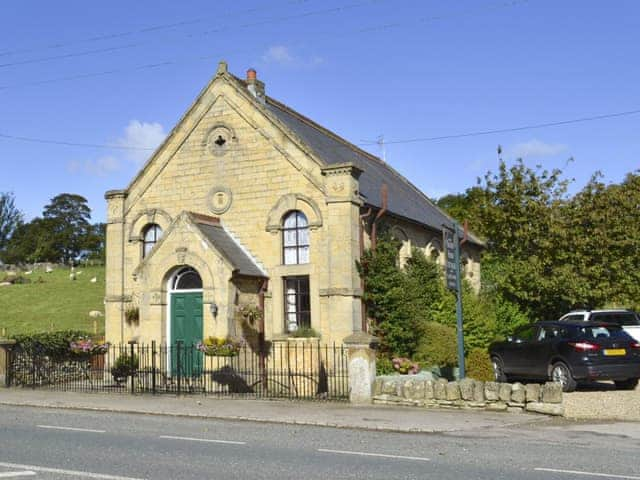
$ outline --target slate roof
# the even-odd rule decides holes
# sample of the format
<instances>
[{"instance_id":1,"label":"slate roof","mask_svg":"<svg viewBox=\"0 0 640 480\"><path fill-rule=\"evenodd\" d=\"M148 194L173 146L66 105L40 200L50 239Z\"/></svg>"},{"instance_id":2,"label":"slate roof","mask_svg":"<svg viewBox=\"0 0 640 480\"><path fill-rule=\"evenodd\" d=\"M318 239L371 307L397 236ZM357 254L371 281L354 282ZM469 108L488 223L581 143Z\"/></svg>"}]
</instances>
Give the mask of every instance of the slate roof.
<instances>
[{"instance_id":1,"label":"slate roof","mask_svg":"<svg viewBox=\"0 0 640 480\"><path fill-rule=\"evenodd\" d=\"M261 277L267 277L266 273L261 269L253 259L231 235L230 233L225 230L216 218L190 213L190 216L194 224L200 231L233 266L235 273L246 276Z\"/></svg>"},{"instance_id":2,"label":"slate roof","mask_svg":"<svg viewBox=\"0 0 640 480\"><path fill-rule=\"evenodd\" d=\"M420 190L385 162L352 144L281 103L267 96L264 108L292 132L323 161L328 165L350 162L363 171L360 177L360 193L366 204L379 208L381 207L381 187L383 183L388 186L388 212L441 231L443 225L453 227L453 220L423 194ZM485 244L475 236L469 233L469 241L477 245Z\"/></svg>"}]
</instances>

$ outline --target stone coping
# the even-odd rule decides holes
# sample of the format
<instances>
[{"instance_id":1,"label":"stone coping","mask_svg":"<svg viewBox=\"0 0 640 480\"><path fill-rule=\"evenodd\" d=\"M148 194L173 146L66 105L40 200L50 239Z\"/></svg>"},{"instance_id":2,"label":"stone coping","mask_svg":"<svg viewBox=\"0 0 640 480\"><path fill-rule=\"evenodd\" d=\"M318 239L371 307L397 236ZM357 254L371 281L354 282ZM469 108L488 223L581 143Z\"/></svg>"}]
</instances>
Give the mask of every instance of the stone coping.
<instances>
[{"instance_id":1,"label":"stone coping","mask_svg":"<svg viewBox=\"0 0 640 480\"><path fill-rule=\"evenodd\" d=\"M469 379L450 382L444 379L435 380L429 375L410 375L377 376L373 388L373 404L417 406L429 408L470 409L479 409L488 411L529 412L560 416L564 415L563 392L560 384L549 382L542 385L534 384L486 382Z\"/></svg>"}]
</instances>

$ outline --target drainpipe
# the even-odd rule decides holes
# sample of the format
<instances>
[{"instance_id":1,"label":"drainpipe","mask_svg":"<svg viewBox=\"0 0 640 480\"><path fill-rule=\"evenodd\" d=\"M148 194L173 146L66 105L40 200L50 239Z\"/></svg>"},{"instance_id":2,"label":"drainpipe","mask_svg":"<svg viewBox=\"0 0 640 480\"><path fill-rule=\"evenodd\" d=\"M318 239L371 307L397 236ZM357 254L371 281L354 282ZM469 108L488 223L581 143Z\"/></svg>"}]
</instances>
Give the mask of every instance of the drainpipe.
<instances>
[{"instance_id":1,"label":"drainpipe","mask_svg":"<svg viewBox=\"0 0 640 480\"><path fill-rule=\"evenodd\" d=\"M259 323L259 332L260 344L264 343L265 327L264 313L265 311L265 294L268 289L268 285L269 279L264 279L260 288L259 293L259 309L261 312Z\"/></svg>"},{"instance_id":2,"label":"drainpipe","mask_svg":"<svg viewBox=\"0 0 640 480\"><path fill-rule=\"evenodd\" d=\"M364 224L366 220L372 213L371 207L369 207L366 213L360 215L359 231L360 251L360 260L361 262L364 252ZM366 333L367 330L367 320L366 303L363 296L361 299L361 330ZM365 286L365 281L364 276L360 275L360 280L361 290L364 296Z\"/></svg>"},{"instance_id":3,"label":"drainpipe","mask_svg":"<svg viewBox=\"0 0 640 480\"><path fill-rule=\"evenodd\" d=\"M125 280L125 239L126 221L124 209L124 201L123 199L122 211L121 250L121 295L120 299L121 331L121 336L120 343L123 344L124 342L124 330L125 314L124 310Z\"/></svg>"},{"instance_id":4,"label":"drainpipe","mask_svg":"<svg viewBox=\"0 0 640 480\"><path fill-rule=\"evenodd\" d=\"M376 246L377 236L377 230L376 225L378 221L384 214L387 210L388 200L388 188L385 182L381 187L381 208L376 215L374 219L372 224L371 243L371 249L375 250Z\"/></svg>"},{"instance_id":5,"label":"drainpipe","mask_svg":"<svg viewBox=\"0 0 640 480\"><path fill-rule=\"evenodd\" d=\"M268 289L269 278L265 278L263 281L259 291L259 309L261 313L259 321L258 346L259 350L259 354L260 376L263 383L263 387L266 389L268 380L267 375L265 349L265 293Z\"/></svg>"}]
</instances>

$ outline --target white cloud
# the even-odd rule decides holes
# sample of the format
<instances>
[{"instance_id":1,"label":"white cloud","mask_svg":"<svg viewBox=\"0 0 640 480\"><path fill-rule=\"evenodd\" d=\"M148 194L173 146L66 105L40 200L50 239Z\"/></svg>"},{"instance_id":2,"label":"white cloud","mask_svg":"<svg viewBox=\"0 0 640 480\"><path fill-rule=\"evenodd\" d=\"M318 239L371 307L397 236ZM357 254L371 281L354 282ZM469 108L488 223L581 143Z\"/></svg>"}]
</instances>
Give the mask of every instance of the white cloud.
<instances>
[{"instance_id":1,"label":"white cloud","mask_svg":"<svg viewBox=\"0 0 640 480\"><path fill-rule=\"evenodd\" d=\"M290 64L295 60L286 46L280 45L275 45L268 48L267 52L262 56L263 60L267 63Z\"/></svg>"},{"instance_id":2,"label":"white cloud","mask_svg":"<svg viewBox=\"0 0 640 480\"><path fill-rule=\"evenodd\" d=\"M274 45L269 47L262 57L263 61L268 64L274 64L291 67L302 68L311 68L316 67L324 63L324 59L321 57L316 55L306 58L296 54L288 47L283 45Z\"/></svg>"},{"instance_id":3,"label":"white cloud","mask_svg":"<svg viewBox=\"0 0 640 480\"><path fill-rule=\"evenodd\" d=\"M67 163L67 171L72 174L83 174L93 176L104 177L119 170L123 167L123 160L131 162L137 167L151 156L154 150L165 140L166 134L161 124L143 122L136 120L131 120L124 130L124 135L112 142L115 145L132 148L128 149L117 149L118 156L111 155L85 160L73 160Z\"/></svg>"},{"instance_id":4,"label":"white cloud","mask_svg":"<svg viewBox=\"0 0 640 480\"><path fill-rule=\"evenodd\" d=\"M148 123L135 120L131 120L125 129L125 135L117 140L115 144L132 148L126 151L126 155L128 159L139 165L149 158L155 149L163 142L167 135L160 123Z\"/></svg>"},{"instance_id":5,"label":"white cloud","mask_svg":"<svg viewBox=\"0 0 640 480\"><path fill-rule=\"evenodd\" d=\"M554 156L567 151L568 147L563 144L552 144L543 142L536 139L525 142L516 144L511 147L507 148L505 153L510 157L518 158L533 157L545 157Z\"/></svg>"},{"instance_id":6,"label":"white cloud","mask_svg":"<svg viewBox=\"0 0 640 480\"><path fill-rule=\"evenodd\" d=\"M87 160L83 161L73 160L67 164L67 171L70 173L82 173L93 176L104 177L120 169L120 163L117 158L110 156L106 156L93 160Z\"/></svg>"}]
</instances>

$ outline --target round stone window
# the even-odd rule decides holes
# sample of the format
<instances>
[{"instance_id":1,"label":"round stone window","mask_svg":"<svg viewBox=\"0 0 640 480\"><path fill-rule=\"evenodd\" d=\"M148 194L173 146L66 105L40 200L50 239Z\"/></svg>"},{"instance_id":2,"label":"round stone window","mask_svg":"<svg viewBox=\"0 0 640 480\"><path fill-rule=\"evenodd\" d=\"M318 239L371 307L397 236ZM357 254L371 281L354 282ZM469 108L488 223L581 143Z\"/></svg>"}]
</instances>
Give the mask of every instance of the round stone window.
<instances>
[{"instance_id":1,"label":"round stone window","mask_svg":"<svg viewBox=\"0 0 640 480\"><path fill-rule=\"evenodd\" d=\"M208 150L215 156L222 156L229 150L235 138L232 132L229 128L223 126L219 126L212 129L208 134L206 142Z\"/></svg>"}]
</instances>

